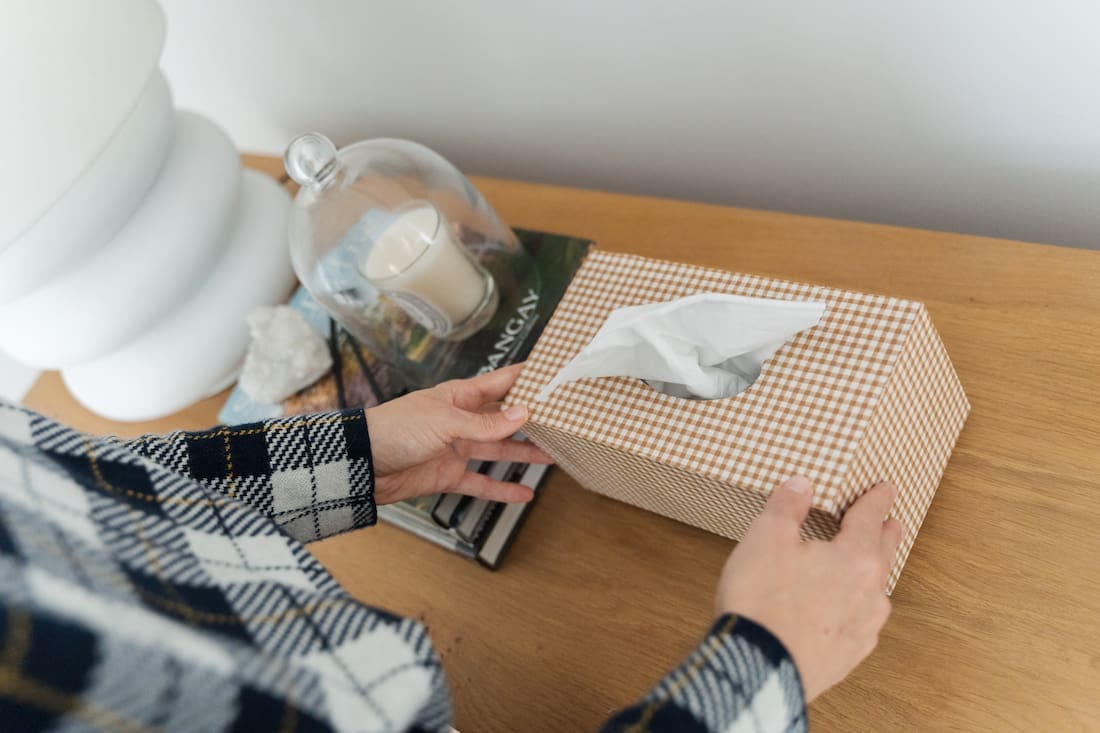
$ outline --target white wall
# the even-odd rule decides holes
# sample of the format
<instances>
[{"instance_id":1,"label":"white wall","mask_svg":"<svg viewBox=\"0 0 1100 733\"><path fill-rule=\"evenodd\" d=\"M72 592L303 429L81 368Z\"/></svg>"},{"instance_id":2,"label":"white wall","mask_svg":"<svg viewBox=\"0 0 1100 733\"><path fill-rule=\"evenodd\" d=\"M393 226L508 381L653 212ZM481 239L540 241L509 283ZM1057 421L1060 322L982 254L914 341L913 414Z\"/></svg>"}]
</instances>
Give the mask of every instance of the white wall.
<instances>
[{"instance_id":1,"label":"white wall","mask_svg":"<svg viewBox=\"0 0 1100 733\"><path fill-rule=\"evenodd\" d=\"M924 2L758 0L675 2L600 0L418 2L395 0L162 0L169 22L164 64L180 105L200 109L227 126L241 149L277 152L295 133L315 127L341 143L383 134L426 142L469 172L1091 247L1100 245L1100 3L1059 0L931 0Z\"/></svg>"}]
</instances>

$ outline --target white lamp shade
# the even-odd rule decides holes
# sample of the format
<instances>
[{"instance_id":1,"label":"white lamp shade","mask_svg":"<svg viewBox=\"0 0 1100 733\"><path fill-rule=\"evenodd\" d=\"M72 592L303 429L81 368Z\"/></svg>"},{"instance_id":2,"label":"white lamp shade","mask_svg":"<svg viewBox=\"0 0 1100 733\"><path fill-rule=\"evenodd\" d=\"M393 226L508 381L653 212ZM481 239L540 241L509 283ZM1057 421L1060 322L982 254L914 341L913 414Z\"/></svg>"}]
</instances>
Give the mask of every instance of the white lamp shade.
<instances>
[{"instance_id":1,"label":"white lamp shade","mask_svg":"<svg viewBox=\"0 0 1100 733\"><path fill-rule=\"evenodd\" d=\"M282 303L293 281L286 238L289 197L271 178L245 170L239 220L225 253L220 257L211 276L177 310L139 338L116 351L95 361L64 370L62 376L71 393L89 409L114 420L131 421L151 419L172 413L205 396L224 384L240 366L249 338L244 316L254 306Z\"/></svg>"},{"instance_id":2,"label":"white lamp shade","mask_svg":"<svg viewBox=\"0 0 1100 733\"><path fill-rule=\"evenodd\" d=\"M0 178L0 250L4 249L54 205L101 153L131 110L156 69L164 41L165 21L154 0L112 0L105 2L42 0L5 0L0 5L0 97L3 101L3 113L0 117L0 139L5 140L2 161L6 174Z\"/></svg>"},{"instance_id":3,"label":"white lamp shade","mask_svg":"<svg viewBox=\"0 0 1100 733\"><path fill-rule=\"evenodd\" d=\"M133 216L105 246L82 263L23 298L0 307L0 348L24 363L43 368L59 368L83 363L104 355L139 335L190 295L210 271L235 222L241 176L239 157L226 134L210 121L188 112L177 113L173 146L160 174Z\"/></svg>"},{"instance_id":4,"label":"white lamp shade","mask_svg":"<svg viewBox=\"0 0 1100 733\"><path fill-rule=\"evenodd\" d=\"M175 119L169 88L163 74L155 71L130 113L104 148L59 200L4 249L0 249L0 305L18 299L75 265L104 245L131 215L154 182L170 150Z\"/></svg>"}]
</instances>

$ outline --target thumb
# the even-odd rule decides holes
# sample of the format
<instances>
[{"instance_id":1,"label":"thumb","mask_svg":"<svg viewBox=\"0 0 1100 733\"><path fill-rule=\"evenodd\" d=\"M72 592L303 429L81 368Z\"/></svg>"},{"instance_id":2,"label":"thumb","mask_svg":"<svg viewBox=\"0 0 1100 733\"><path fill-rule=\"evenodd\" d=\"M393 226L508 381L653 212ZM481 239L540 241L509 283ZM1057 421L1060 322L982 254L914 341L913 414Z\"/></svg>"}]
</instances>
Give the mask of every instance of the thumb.
<instances>
[{"instance_id":1,"label":"thumb","mask_svg":"<svg viewBox=\"0 0 1100 733\"><path fill-rule=\"evenodd\" d=\"M785 524L790 526L796 534L802 523L806 518L811 508L813 493L812 485L808 479L802 476L794 476L781 484L773 490L766 505L762 516L767 516L776 524Z\"/></svg>"},{"instance_id":2,"label":"thumb","mask_svg":"<svg viewBox=\"0 0 1100 733\"><path fill-rule=\"evenodd\" d=\"M524 405L513 405L503 410L497 410L481 413L458 411L458 417L453 432L456 438L479 442L493 442L503 440L511 436L519 430L527 420L528 410Z\"/></svg>"}]
</instances>

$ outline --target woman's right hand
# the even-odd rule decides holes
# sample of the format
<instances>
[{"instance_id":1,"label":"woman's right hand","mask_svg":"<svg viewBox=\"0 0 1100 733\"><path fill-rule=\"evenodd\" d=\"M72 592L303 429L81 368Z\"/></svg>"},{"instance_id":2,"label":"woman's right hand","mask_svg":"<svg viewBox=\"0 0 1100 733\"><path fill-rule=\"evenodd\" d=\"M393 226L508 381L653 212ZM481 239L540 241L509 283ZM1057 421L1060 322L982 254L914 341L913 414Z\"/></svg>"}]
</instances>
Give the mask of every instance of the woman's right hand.
<instances>
[{"instance_id":1,"label":"woman's right hand","mask_svg":"<svg viewBox=\"0 0 1100 733\"><path fill-rule=\"evenodd\" d=\"M897 494L893 484L879 484L855 502L845 514L839 531L832 541L800 541L799 530L811 507L812 487L807 479L795 476L774 490L766 507L727 560L719 584L715 607L719 615L730 613L748 618L767 628L786 646L800 672L807 702L846 677L876 646L879 633L892 609L884 589L893 559L904 532L897 519L884 520Z\"/></svg>"}]
</instances>

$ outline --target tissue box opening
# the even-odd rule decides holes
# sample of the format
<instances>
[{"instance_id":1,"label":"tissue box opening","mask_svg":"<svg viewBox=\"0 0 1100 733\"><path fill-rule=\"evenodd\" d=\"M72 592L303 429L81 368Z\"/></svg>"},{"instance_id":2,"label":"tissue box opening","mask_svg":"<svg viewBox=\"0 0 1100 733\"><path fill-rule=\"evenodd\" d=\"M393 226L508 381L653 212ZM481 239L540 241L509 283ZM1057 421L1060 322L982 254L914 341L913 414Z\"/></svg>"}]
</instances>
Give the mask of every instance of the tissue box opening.
<instances>
[{"instance_id":1,"label":"tissue box opening","mask_svg":"<svg viewBox=\"0 0 1100 733\"><path fill-rule=\"evenodd\" d=\"M617 308L610 312L595 335L535 398L541 402L557 387L579 379L609 376L638 377L656 390L674 397L705 399L723 399L743 392L759 377L763 363L795 335L819 324L826 305L819 302L751 297L722 293L702 293L677 299Z\"/></svg>"},{"instance_id":2,"label":"tissue box opening","mask_svg":"<svg viewBox=\"0 0 1100 733\"><path fill-rule=\"evenodd\" d=\"M919 303L594 250L581 267L527 361L526 368L506 401L527 404L532 414L525 431L585 488L728 537L739 539L778 483L796 473L808 476L816 487L812 512L803 536L826 539L834 535L846 507L878 481L891 480L899 486L899 497L892 512L908 529L890 575L889 590L896 584L970 407L924 305ZM592 337L611 311L620 307L673 299L704 292L826 302L826 313L819 325L794 337L767 362L753 386L733 397L716 400L687 400L663 394L637 380L619 377L582 380L561 386L543 403L533 398Z\"/></svg>"}]
</instances>

